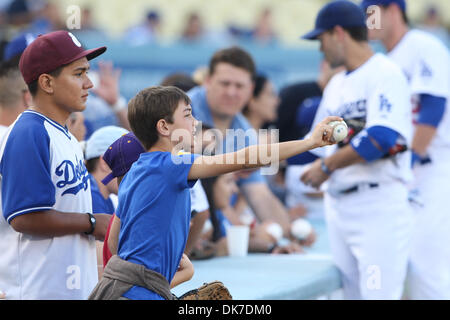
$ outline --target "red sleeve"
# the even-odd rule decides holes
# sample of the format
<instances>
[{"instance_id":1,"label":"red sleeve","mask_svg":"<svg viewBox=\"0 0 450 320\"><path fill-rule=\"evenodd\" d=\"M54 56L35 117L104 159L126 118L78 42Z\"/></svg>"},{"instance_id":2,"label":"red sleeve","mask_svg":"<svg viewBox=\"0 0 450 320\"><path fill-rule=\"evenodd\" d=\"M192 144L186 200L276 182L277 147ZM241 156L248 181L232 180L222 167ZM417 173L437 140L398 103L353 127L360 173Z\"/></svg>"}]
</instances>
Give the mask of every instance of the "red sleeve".
<instances>
[{"instance_id":1,"label":"red sleeve","mask_svg":"<svg viewBox=\"0 0 450 320\"><path fill-rule=\"evenodd\" d=\"M113 214L110 220L105 237L105 239L103 245L103 268L105 268L107 264L107 263L112 256L112 254L109 249L108 246L108 240L110 231L115 214Z\"/></svg>"}]
</instances>

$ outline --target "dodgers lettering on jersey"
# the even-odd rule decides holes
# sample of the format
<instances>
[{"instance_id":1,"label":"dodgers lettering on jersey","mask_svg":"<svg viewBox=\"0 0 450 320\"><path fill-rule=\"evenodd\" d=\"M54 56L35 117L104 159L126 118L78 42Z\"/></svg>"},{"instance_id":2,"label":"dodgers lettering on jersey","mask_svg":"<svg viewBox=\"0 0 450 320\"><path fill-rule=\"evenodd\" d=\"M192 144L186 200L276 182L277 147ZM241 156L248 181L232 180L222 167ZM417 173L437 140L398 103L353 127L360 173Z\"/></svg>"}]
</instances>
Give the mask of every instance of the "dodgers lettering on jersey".
<instances>
[{"instance_id":1,"label":"dodgers lettering on jersey","mask_svg":"<svg viewBox=\"0 0 450 320\"><path fill-rule=\"evenodd\" d=\"M352 140L353 144L357 145L362 136L366 133L363 129L375 126L383 126L394 130L400 134L399 143L410 146L412 136L412 120L408 87L406 79L399 67L382 54L376 54L357 69L349 73L344 71L334 76L325 89L323 98L316 114L313 127L326 116L333 115L342 117L349 127L349 135ZM395 180L407 182L411 180L412 176L410 166L410 152L405 152L386 159L381 159L368 163L355 164L335 171L324 186L325 189L336 191L344 190L363 182L372 183L385 183ZM331 155L343 144L311 150L311 152L319 156L324 157ZM346 143L350 143L349 138Z\"/></svg>"},{"instance_id":2,"label":"dodgers lettering on jersey","mask_svg":"<svg viewBox=\"0 0 450 320\"><path fill-rule=\"evenodd\" d=\"M70 134L66 128L37 112L28 110L23 113L10 128L2 142L0 151L1 203L0 233L2 237L0 244L0 287L12 299L86 299L98 280L97 275L95 238L80 234L58 237L41 237L18 233L9 224L18 216L51 209L64 212L85 214L92 211L91 191L87 171L83 163L83 154L77 139Z\"/></svg>"},{"instance_id":3,"label":"dodgers lettering on jersey","mask_svg":"<svg viewBox=\"0 0 450 320\"><path fill-rule=\"evenodd\" d=\"M448 48L432 35L420 30L411 30L406 33L402 39L392 51L388 55L396 64L400 66L408 79L412 96L412 105L413 111L417 114L420 108L419 94L428 94L433 96L446 98L447 102L446 111L441 121L436 134L428 150L433 158L438 159L442 156L442 152L446 152L450 156L450 116L449 108L450 92L450 56Z\"/></svg>"}]
</instances>

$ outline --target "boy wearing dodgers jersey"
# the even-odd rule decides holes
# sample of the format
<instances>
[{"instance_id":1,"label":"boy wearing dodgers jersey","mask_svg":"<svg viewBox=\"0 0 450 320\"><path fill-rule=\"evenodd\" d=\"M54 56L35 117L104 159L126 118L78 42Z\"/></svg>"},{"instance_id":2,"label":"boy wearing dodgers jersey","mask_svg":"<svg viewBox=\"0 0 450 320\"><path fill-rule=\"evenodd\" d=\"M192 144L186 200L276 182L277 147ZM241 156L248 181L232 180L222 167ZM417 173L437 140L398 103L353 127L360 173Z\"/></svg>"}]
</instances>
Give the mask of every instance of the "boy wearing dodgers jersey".
<instances>
[{"instance_id":1,"label":"boy wearing dodgers jersey","mask_svg":"<svg viewBox=\"0 0 450 320\"><path fill-rule=\"evenodd\" d=\"M317 17L315 30L305 35L305 39L319 39L326 60L333 66L344 65L346 70L335 75L325 89L323 97L316 114L315 123L324 115L335 114L344 118L349 127L349 136L336 146L328 147L317 151L325 151L316 154L320 156L301 177L302 182L319 188L325 181L325 212L333 258L341 273L345 299L401 299L407 269L412 215L409 205L407 183L411 180L410 155L407 149L411 141L412 129L407 82L400 69L383 54L374 54L368 43L364 12L359 6L348 1L334 1L322 8Z\"/></svg>"},{"instance_id":2,"label":"boy wearing dodgers jersey","mask_svg":"<svg viewBox=\"0 0 450 320\"><path fill-rule=\"evenodd\" d=\"M401 67L408 79L412 97L412 107L414 119L414 135L412 143L414 177L413 192L418 193L420 203L413 206L417 215L416 227L413 238L408 283L409 297L413 299L450 299L450 247L444 244L449 243L450 217L448 210L448 198L450 187L450 114L447 109L450 92L450 57L448 48L432 35L422 31L409 29L406 13L406 2L402 0L364 0L361 6L369 13L375 11L368 9L373 4L379 13L380 28L369 30L369 38L381 40L388 52L388 56Z\"/></svg>"},{"instance_id":3,"label":"boy wearing dodgers jersey","mask_svg":"<svg viewBox=\"0 0 450 320\"><path fill-rule=\"evenodd\" d=\"M189 97L181 90L175 87L151 87L140 91L128 104L128 116L133 132L148 152L142 153L139 158L132 166L121 182L119 190L119 203L114 223L120 223L120 229L117 256L112 257L105 269L105 273L111 276L103 277L91 294L90 299L147 299L162 300L171 298L169 285L179 265L187 239L191 214L189 190L197 179L218 175L247 168L255 168L263 165L261 158L263 146L254 145L232 153L208 157L194 154L177 155L180 148L189 151L193 149L194 134L197 122L193 116ZM326 123L342 118L330 116L320 122L309 139L278 144L267 145L269 153L276 162L317 147L332 144L331 138L332 128ZM121 274L119 266L127 266L127 274ZM139 276L137 271L132 270L140 270L146 277ZM125 276L129 281L124 281Z\"/></svg>"},{"instance_id":4,"label":"boy wearing dodgers jersey","mask_svg":"<svg viewBox=\"0 0 450 320\"><path fill-rule=\"evenodd\" d=\"M0 288L6 292L6 298L15 299L86 299L98 280L97 275L95 238L103 240L110 215L92 215L91 191L87 171L83 163L83 153L76 138L69 132L65 124L71 112L82 111L85 107L86 98L92 85L86 74L89 68L89 60L103 53L106 47L85 50L74 36L66 31L57 31L38 37L22 54L19 66L24 79L33 97L34 105L20 115L8 131L0 148L1 207L0 232L2 239L0 243Z\"/></svg>"}]
</instances>

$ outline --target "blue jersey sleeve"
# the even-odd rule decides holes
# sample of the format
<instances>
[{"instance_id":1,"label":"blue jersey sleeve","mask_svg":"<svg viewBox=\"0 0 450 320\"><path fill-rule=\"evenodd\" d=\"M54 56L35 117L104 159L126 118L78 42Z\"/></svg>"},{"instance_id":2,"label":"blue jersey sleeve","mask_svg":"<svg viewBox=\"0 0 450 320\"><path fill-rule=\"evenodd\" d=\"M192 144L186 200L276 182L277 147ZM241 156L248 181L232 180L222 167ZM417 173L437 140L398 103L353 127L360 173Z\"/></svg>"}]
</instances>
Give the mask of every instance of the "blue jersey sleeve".
<instances>
[{"instance_id":1,"label":"blue jersey sleeve","mask_svg":"<svg viewBox=\"0 0 450 320\"><path fill-rule=\"evenodd\" d=\"M303 165L308 164L315 161L315 160L319 158L319 157L312 153L308 152L304 152L302 153L287 159L287 163L290 165Z\"/></svg>"},{"instance_id":2,"label":"blue jersey sleeve","mask_svg":"<svg viewBox=\"0 0 450 320\"><path fill-rule=\"evenodd\" d=\"M389 152L390 149L395 145L397 140L399 136L399 133L389 128L382 126L373 126L361 132L356 138L351 141L351 145L358 154L368 162L370 162L379 159ZM372 139L376 141L381 150L376 146L374 144L371 140Z\"/></svg>"},{"instance_id":3,"label":"blue jersey sleeve","mask_svg":"<svg viewBox=\"0 0 450 320\"><path fill-rule=\"evenodd\" d=\"M186 153L176 156L172 155L169 159L168 172L178 188L183 189L188 188L192 188L197 181L197 179L193 180L188 180L189 171L196 158L201 156L197 154Z\"/></svg>"},{"instance_id":4,"label":"blue jersey sleeve","mask_svg":"<svg viewBox=\"0 0 450 320\"><path fill-rule=\"evenodd\" d=\"M20 215L32 212L42 211L51 209L55 203L55 188L51 178L50 161L50 139L43 125L38 125L24 121L20 122L18 121L8 137L0 164L0 170L2 177L1 185L2 199L2 210L4 218L10 223L12 219Z\"/></svg>"},{"instance_id":5,"label":"blue jersey sleeve","mask_svg":"<svg viewBox=\"0 0 450 320\"><path fill-rule=\"evenodd\" d=\"M437 128L443 117L445 112L446 102L447 102L446 98L440 97L435 96L427 94L420 94L420 107L419 112L418 123L432 126Z\"/></svg>"}]
</instances>

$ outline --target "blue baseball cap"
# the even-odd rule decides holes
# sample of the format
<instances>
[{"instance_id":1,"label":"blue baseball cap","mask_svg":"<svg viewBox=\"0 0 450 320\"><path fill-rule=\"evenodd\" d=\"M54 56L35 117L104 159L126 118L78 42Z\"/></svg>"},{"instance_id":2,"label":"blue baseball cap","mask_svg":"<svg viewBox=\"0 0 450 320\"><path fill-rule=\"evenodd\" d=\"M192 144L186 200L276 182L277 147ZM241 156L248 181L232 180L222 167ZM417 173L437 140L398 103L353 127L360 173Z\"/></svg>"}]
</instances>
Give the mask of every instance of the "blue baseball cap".
<instances>
[{"instance_id":1,"label":"blue baseball cap","mask_svg":"<svg viewBox=\"0 0 450 320\"><path fill-rule=\"evenodd\" d=\"M406 1L404 0L364 0L361 2L361 6L365 12L365 9L366 11L368 7L374 5L378 5L387 6L393 3L397 4L402 10L402 11L406 11Z\"/></svg>"},{"instance_id":2,"label":"blue baseball cap","mask_svg":"<svg viewBox=\"0 0 450 320\"><path fill-rule=\"evenodd\" d=\"M22 53L26 48L26 47L34 41L36 37L31 33L21 33L10 41L5 47L3 55L4 60L8 60L18 55L22 54Z\"/></svg>"},{"instance_id":3,"label":"blue baseball cap","mask_svg":"<svg viewBox=\"0 0 450 320\"><path fill-rule=\"evenodd\" d=\"M357 5L352 2L343 0L337 0L339 1L334 1L324 6L319 12L315 22L315 29L302 36L303 39L313 40L317 39L319 35L333 28L338 25L342 27L366 27L366 17L364 11Z\"/></svg>"}]
</instances>

